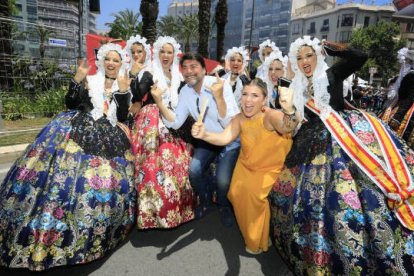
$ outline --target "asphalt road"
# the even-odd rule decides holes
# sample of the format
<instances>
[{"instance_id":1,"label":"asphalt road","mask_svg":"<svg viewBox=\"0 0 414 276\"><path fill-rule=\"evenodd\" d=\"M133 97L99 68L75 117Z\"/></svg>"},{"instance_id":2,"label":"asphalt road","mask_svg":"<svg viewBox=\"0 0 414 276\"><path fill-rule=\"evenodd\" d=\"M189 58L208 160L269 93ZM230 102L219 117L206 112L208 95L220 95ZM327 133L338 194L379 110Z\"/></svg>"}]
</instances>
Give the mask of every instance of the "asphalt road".
<instances>
[{"instance_id":1,"label":"asphalt road","mask_svg":"<svg viewBox=\"0 0 414 276\"><path fill-rule=\"evenodd\" d=\"M164 230L153 230L139 231L133 228L127 240L110 255L100 260L88 264L76 266L55 268L42 273L31 273L26 270L19 270L0 268L0 275L72 275L76 276L87 275L105 276L132 275L164 275L168 276L183 275L259 275L286 276L293 275L284 264L273 247L266 253L258 255L250 255L245 252L242 238L237 226L227 228L221 225L218 211L214 211L201 220L193 221L174 229ZM17 155L16 153L5 155L0 155L0 181L2 181Z\"/></svg>"}]
</instances>

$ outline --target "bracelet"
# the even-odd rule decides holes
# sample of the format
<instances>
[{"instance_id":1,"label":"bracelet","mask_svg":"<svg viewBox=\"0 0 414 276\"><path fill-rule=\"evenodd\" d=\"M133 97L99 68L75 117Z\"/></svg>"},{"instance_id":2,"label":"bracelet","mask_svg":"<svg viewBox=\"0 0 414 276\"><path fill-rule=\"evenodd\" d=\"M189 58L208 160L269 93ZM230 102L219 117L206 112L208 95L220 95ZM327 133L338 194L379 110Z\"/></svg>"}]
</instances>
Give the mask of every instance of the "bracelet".
<instances>
[{"instance_id":1,"label":"bracelet","mask_svg":"<svg viewBox=\"0 0 414 276\"><path fill-rule=\"evenodd\" d=\"M292 113L288 113L285 109L282 108L282 112L286 115L291 116L295 114L297 109L295 108L297 107L293 106L294 111Z\"/></svg>"}]
</instances>

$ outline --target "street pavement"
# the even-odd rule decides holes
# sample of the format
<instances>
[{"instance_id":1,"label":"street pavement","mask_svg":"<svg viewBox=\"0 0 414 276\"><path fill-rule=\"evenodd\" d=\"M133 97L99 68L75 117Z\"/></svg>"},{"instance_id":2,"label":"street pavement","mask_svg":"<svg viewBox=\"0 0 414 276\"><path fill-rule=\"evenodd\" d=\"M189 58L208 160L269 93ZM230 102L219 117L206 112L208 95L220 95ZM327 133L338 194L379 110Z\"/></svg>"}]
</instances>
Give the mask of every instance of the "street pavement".
<instances>
[{"instance_id":1,"label":"street pavement","mask_svg":"<svg viewBox=\"0 0 414 276\"><path fill-rule=\"evenodd\" d=\"M216 210L200 220L190 222L174 229L164 230L152 230L138 231L135 227L131 232L127 240L108 256L100 260L88 264L75 266L54 268L45 272L35 273L23 270L0 268L0 275L20 276L27 275L72 275L76 276L87 275L105 276L132 275L164 275L168 276L191 275L224 275L228 276L239 275L258 275L287 276L292 275L272 246L267 253L256 255L251 255L245 252L242 238L237 225L228 228L221 225L218 211ZM0 182L6 177L7 171L19 154L14 152L7 154L0 154Z\"/></svg>"}]
</instances>

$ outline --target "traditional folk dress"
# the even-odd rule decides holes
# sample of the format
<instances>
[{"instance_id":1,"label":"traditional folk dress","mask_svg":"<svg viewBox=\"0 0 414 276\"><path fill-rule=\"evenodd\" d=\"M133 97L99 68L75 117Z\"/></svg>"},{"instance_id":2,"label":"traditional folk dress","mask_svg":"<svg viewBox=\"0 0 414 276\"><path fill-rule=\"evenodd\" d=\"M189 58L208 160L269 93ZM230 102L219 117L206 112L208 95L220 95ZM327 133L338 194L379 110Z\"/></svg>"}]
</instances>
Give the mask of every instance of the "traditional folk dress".
<instances>
[{"instance_id":1,"label":"traditional folk dress","mask_svg":"<svg viewBox=\"0 0 414 276\"><path fill-rule=\"evenodd\" d=\"M151 95L150 89L153 84L153 77L151 73L145 72L140 80L136 82L133 88L134 101L142 101L142 110L135 116L131 139L134 154L136 158L135 163L135 179L138 200L137 205L137 224L139 229L160 228L172 228L194 219L194 207L193 192L189 180L189 166L191 159L191 146L178 135L173 134L163 123L160 112ZM158 87L166 87L165 100L169 106L176 106L177 92L179 84L178 59L174 60L176 71L172 72L173 80L169 81L158 69L162 66L157 58L154 62L154 71L157 76ZM158 52L160 47L157 42L154 55L158 58ZM159 40L173 44L173 38ZM174 48L177 55L179 45Z\"/></svg>"},{"instance_id":2,"label":"traditional folk dress","mask_svg":"<svg viewBox=\"0 0 414 276\"><path fill-rule=\"evenodd\" d=\"M342 98L342 84L344 79L354 71L361 67L367 56L356 50L349 49L332 54L344 59L326 71L330 98L329 104L332 109L321 110L316 107L313 99L308 99L305 115L309 122L303 124L294 139L292 149L285 160L286 167L281 173L270 193L272 216L272 234L275 246L295 274L302 275L324 274L329 275L408 275L414 274L414 241L412 213L412 178L414 171L414 152L388 128L366 112L357 110L344 110Z\"/></svg>"},{"instance_id":3,"label":"traditional folk dress","mask_svg":"<svg viewBox=\"0 0 414 276\"><path fill-rule=\"evenodd\" d=\"M119 94L116 80L107 98L104 93L104 75L88 76L89 91L72 81L65 101L70 110L57 115L38 135L36 139L17 160L11 168L0 187L0 265L16 268L26 268L39 271L58 266L86 263L102 257L114 248L125 239L135 220L135 205L136 197L133 179L133 157L130 147L128 129L120 122L127 117L130 94Z\"/></svg>"}]
</instances>

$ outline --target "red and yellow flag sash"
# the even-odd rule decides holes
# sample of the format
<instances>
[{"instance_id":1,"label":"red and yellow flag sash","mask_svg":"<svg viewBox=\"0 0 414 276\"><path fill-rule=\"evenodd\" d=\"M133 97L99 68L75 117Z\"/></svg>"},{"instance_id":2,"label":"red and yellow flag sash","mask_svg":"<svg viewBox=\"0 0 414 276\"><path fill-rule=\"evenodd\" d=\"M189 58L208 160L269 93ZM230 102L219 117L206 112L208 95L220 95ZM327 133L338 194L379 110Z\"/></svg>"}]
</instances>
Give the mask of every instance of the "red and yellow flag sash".
<instances>
[{"instance_id":1,"label":"red and yellow flag sash","mask_svg":"<svg viewBox=\"0 0 414 276\"><path fill-rule=\"evenodd\" d=\"M306 107L319 116L333 137L347 154L358 166L383 192L387 196L388 204L404 227L414 231L414 185L411 174L405 162L389 134L381 123L374 117L364 111L359 110L365 117L372 128L382 151L385 163L381 160L368 148L363 143L355 134L343 118L335 111L331 109L325 114L321 115L320 109L316 108L313 98L307 102Z\"/></svg>"},{"instance_id":2,"label":"red and yellow flag sash","mask_svg":"<svg viewBox=\"0 0 414 276\"><path fill-rule=\"evenodd\" d=\"M403 137L403 136L410 121L413 115L414 111L414 102L407 112L405 116L404 117L403 121L402 121L400 126L396 132L399 137Z\"/></svg>"}]
</instances>

